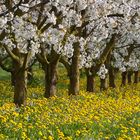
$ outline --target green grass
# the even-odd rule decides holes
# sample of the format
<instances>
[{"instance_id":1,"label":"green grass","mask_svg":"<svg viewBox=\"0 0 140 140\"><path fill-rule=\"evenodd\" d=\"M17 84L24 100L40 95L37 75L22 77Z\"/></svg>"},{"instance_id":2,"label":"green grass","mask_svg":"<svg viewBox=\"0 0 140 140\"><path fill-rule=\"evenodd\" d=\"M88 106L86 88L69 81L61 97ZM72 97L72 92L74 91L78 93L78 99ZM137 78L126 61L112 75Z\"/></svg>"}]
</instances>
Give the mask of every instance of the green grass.
<instances>
[{"instance_id":1,"label":"green grass","mask_svg":"<svg viewBox=\"0 0 140 140\"><path fill-rule=\"evenodd\" d=\"M129 85L123 88L109 89L105 92L99 92L99 88L100 82L99 77L96 77L96 93L88 93L85 91L86 87L86 77L84 73L80 79L80 94L77 96L68 96L67 91L69 83L69 78L67 77L67 73L63 66L59 64L58 72L57 97L53 97L47 100L43 98L44 90L44 74L43 70L37 65L33 67L34 76L34 80L28 87L28 93L27 106L19 109L15 108L14 104L10 104L13 102L13 88L10 82L10 73L7 73L0 69L0 136L0 140L17 140L15 139L36 140L42 139L51 140L48 136L52 136L54 140L61 140L59 139L66 140L88 140L92 139L109 140L128 140L130 139L135 140L139 139L138 134L139 136L139 122L140 114L138 110L140 88L140 84L136 85ZM120 85L121 78L119 73L119 78L117 75L117 85Z\"/></svg>"},{"instance_id":2,"label":"green grass","mask_svg":"<svg viewBox=\"0 0 140 140\"><path fill-rule=\"evenodd\" d=\"M6 80L10 79L10 73L9 73L5 71L0 68L0 80Z\"/></svg>"}]
</instances>

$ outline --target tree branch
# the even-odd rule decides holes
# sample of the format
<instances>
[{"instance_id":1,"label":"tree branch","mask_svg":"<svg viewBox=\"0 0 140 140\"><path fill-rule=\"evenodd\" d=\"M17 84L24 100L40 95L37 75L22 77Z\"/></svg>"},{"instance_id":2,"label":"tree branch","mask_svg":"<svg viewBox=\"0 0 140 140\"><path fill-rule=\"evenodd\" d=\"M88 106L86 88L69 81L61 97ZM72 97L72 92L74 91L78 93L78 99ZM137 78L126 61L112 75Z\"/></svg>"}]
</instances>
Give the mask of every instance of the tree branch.
<instances>
[{"instance_id":1,"label":"tree branch","mask_svg":"<svg viewBox=\"0 0 140 140\"><path fill-rule=\"evenodd\" d=\"M12 59L18 62L20 62L20 59L13 53L12 52L8 47L9 46L3 45L3 47L4 47L6 51Z\"/></svg>"}]
</instances>

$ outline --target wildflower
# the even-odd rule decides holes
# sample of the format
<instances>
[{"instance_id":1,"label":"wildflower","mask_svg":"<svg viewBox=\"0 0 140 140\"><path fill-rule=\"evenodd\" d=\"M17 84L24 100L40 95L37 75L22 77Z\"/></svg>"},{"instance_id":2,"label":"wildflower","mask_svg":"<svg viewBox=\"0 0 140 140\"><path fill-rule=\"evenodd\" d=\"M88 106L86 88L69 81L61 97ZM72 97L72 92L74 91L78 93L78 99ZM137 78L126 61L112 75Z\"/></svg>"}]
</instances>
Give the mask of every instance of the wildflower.
<instances>
[{"instance_id":1,"label":"wildflower","mask_svg":"<svg viewBox=\"0 0 140 140\"><path fill-rule=\"evenodd\" d=\"M77 138L79 136L81 132L78 130L77 129L76 133Z\"/></svg>"},{"instance_id":2,"label":"wildflower","mask_svg":"<svg viewBox=\"0 0 140 140\"><path fill-rule=\"evenodd\" d=\"M52 136L50 136L49 135L48 140L54 140Z\"/></svg>"},{"instance_id":3,"label":"wildflower","mask_svg":"<svg viewBox=\"0 0 140 140\"><path fill-rule=\"evenodd\" d=\"M22 127L22 123L19 123L17 126L17 128L21 129Z\"/></svg>"},{"instance_id":4,"label":"wildflower","mask_svg":"<svg viewBox=\"0 0 140 140\"><path fill-rule=\"evenodd\" d=\"M22 139L26 139L27 137L25 132L23 132L22 131L21 136Z\"/></svg>"},{"instance_id":5,"label":"wildflower","mask_svg":"<svg viewBox=\"0 0 140 140\"><path fill-rule=\"evenodd\" d=\"M42 136L43 135L41 131L39 131L38 134L40 136Z\"/></svg>"},{"instance_id":6,"label":"wildflower","mask_svg":"<svg viewBox=\"0 0 140 140\"><path fill-rule=\"evenodd\" d=\"M0 115L0 121L1 119L2 123L5 123L7 121L6 117L4 117Z\"/></svg>"},{"instance_id":7,"label":"wildflower","mask_svg":"<svg viewBox=\"0 0 140 140\"><path fill-rule=\"evenodd\" d=\"M60 139L63 139L64 137L63 131L62 133L59 129L57 129L58 135Z\"/></svg>"},{"instance_id":8,"label":"wildflower","mask_svg":"<svg viewBox=\"0 0 140 140\"><path fill-rule=\"evenodd\" d=\"M15 112L13 112L13 116L18 117L19 115L19 113Z\"/></svg>"}]
</instances>

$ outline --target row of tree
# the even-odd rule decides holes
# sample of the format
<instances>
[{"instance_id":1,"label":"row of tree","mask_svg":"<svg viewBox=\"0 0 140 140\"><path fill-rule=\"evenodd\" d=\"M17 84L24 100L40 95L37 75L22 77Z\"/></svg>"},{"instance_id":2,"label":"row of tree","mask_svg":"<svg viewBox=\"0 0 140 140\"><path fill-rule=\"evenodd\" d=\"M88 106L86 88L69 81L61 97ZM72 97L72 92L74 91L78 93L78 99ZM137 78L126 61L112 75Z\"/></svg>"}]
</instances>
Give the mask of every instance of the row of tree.
<instances>
[{"instance_id":1,"label":"row of tree","mask_svg":"<svg viewBox=\"0 0 140 140\"><path fill-rule=\"evenodd\" d=\"M12 81L14 88L14 102L17 106L21 106L21 104L26 104L27 90L27 79L29 70L34 63L36 58L42 66L45 74L45 97L53 96L56 94L57 72L57 67L59 62L63 63L67 70L70 81L69 94L77 95L79 91L79 87L80 69L85 69L87 77L87 91L94 92L94 80L97 73L101 79L101 89L106 89L106 78L109 73L109 84L111 87L115 87L115 75L116 71L122 71L122 85L126 85L126 77L128 77L128 82L131 83L131 77L133 72L135 76L134 82L138 83L138 73L140 66L140 1L122 0L124 1L112 0L38 0L1 0L0 5L0 64L3 69L11 73ZM11 62L7 67L6 61Z\"/></svg>"}]
</instances>

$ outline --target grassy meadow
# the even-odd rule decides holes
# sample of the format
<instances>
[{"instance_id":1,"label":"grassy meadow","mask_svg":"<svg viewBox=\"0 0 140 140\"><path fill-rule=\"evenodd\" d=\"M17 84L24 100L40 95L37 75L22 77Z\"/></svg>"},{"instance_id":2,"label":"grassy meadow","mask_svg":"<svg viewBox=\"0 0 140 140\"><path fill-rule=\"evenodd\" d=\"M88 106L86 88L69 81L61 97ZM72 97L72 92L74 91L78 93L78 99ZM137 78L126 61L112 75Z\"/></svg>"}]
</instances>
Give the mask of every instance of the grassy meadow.
<instances>
[{"instance_id":1,"label":"grassy meadow","mask_svg":"<svg viewBox=\"0 0 140 140\"><path fill-rule=\"evenodd\" d=\"M81 75L80 83L81 88L80 92L78 96L68 96L67 91L69 81L65 70L61 65L59 68L59 72L58 87L57 96L47 99L43 97L44 89L44 76L43 71L36 66L34 69L34 78L33 82L29 85L28 92L27 107L16 108L13 103L13 89L10 83L10 74L0 70L0 140L139 140L140 138L140 84L136 85L129 85L120 89L120 78L117 79L117 83L118 87L115 89L108 89L107 91L101 92L99 90L99 80L97 77L96 88L96 93L89 93L85 91L86 83L86 79L84 74Z\"/></svg>"}]
</instances>

